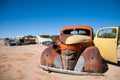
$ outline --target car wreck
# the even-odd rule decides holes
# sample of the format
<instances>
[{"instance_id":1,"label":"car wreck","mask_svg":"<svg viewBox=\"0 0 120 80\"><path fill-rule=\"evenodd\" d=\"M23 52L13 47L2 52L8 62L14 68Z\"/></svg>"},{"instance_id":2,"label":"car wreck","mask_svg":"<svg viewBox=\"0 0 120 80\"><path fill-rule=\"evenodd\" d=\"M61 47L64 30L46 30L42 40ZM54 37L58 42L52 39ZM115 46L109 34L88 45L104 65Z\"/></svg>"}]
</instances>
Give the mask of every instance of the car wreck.
<instances>
[{"instance_id":1,"label":"car wreck","mask_svg":"<svg viewBox=\"0 0 120 80\"><path fill-rule=\"evenodd\" d=\"M55 44L52 46L47 47L43 52L40 59L40 66L41 68L50 72L55 72L68 74L79 75L102 75L108 68L107 64L106 64L101 56L99 51L97 47L94 45L93 40L93 29L89 26L66 26L68 27L63 27L60 31L59 42L56 44Z\"/></svg>"},{"instance_id":2,"label":"car wreck","mask_svg":"<svg viewBox=\"0 0 120 80\"><path fill-rule=\"evenodd\" d=\"M22 36L13 38L15 39L11 38L5 38L4 41L4 45L9 46L14 46L23 45L36 44L36 40L34 39L37 37L29 35L27 36Z\"/></svg>"},{"instance_id":3,"label":"car wreck","mask_svg":"<svg viewBox=\"0 0 120 80\"><path fill-rule=\"evenodd\" d=\"M51 35L42 34L44 35L37 35L38 40L41 45L44 45L49 46L53 44L53 40L52 39L50 36Z\"/></svg>"}]
</instances>

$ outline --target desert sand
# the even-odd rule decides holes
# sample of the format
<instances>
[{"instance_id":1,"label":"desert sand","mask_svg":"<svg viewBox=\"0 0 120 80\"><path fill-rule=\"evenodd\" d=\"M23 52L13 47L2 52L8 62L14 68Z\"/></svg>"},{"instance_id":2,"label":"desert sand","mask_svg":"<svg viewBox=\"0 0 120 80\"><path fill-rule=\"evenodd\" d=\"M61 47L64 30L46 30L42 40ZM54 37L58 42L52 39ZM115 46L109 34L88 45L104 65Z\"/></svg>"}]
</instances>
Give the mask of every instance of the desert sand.
<instances>
[{"instance_id":1,"label":"desert sand","mask_svg":"<svg viewBox=\"0 0 120 80\"><path fill-rule=\"evenodd\" d=\"M52 72L53 73L47 73L49 72L42 70L43 69L39 68L40 56L42 52L46 47L47 46L43 46L39 44L36 44L34 45L15 46L0 46L0 80L120 80L120 67L115 65L109 64L108 65L109 68L107 72L104 73L104 76L82 76L72 75L56 73Z\"/></svg>"}]
</instances>

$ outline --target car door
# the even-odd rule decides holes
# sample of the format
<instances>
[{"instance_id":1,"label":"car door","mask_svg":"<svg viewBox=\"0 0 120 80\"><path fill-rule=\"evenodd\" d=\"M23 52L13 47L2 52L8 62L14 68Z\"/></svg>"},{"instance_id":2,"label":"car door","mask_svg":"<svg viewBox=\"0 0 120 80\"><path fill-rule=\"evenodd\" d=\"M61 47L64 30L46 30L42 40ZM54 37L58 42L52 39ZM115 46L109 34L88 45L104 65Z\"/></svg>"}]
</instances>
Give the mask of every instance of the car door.
<instances>
[{"instance_id":1,"label":"car door","mask_svg":"<svg viewBox=\"0 0 120 80\"><path fill-rule=\"evenodd\" d=\"M99 30L98 31L94 39L95 46L97 46L100 52L102 57L106 60L114 63L117 63L117 52L116 54L117 50L117 33L118 35L117 27L112 28L114 27L110 28L103 28Z\"/></svg>"}]
</instances>

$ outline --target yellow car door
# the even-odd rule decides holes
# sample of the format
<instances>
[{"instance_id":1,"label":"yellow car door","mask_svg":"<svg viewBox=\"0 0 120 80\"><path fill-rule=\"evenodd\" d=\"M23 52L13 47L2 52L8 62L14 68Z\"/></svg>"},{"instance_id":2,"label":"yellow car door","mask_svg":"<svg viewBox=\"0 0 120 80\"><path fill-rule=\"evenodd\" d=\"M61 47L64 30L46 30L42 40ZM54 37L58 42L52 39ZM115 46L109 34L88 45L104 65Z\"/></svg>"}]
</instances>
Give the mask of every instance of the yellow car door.
<instances>
[{"instance_id":1,"label":"yellow car door","mask_svg":"<svg viewBox=\"0 0 120 80\"><path fill-rule=\"evenodd\" d=\"M117 52L116 54L117 50L117 45L118 31L118 27L110 27L108 28L103 28L99 30L98 31L96 34L95 38L94 39L94 43L97 48L98 46L99 52L100 50L101 55L103 58L104 59L107 61L114 62L112 63L117 63Z\"/></svg>"}]
</instances>

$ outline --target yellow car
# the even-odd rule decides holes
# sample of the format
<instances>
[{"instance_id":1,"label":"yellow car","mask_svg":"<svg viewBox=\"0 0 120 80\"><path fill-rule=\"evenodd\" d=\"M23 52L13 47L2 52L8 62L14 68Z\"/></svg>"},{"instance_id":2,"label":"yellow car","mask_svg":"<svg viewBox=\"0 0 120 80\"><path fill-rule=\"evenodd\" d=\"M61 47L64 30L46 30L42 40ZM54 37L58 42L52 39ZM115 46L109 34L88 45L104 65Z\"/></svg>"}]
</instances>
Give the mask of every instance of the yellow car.
<instances>
[{"instance_id":1,"label":"yellow car","mask_svg":"<svg viewBox=\"0 0 120 80\"><path fill-rule=\"evenodd\" d=\"M113 26L115 27L110 27L102 28L98 30L94 39L94 43L96 47L98 47L99 50L102 57L107 61L115 63L119 63L117 62L120 61L120 26Z\"/></svg>"}]
</instances>

